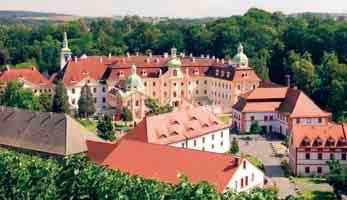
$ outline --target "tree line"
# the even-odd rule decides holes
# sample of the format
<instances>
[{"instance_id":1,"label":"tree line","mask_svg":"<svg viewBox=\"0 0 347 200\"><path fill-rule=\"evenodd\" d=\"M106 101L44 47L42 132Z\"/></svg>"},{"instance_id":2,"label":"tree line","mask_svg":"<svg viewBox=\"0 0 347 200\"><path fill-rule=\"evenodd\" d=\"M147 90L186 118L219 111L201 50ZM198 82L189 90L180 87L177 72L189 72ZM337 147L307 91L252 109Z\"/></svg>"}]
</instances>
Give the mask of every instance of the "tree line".
<instances>
[{"instance_id":1,"label":"tree line","mask_svg":"<svg viewBox=\"0 0 347 200\"><path fill-rule=\"evenodd\" d=\"M270 189L255 189L248 193L238 193L228 192L225 194L221 194L216 191L214 187L205 182L201 182L196 184L189 183L189 180L183 175L179 175L181 182L176 185L168 184L153 180L146 179L136 176L131 176L128 174L117 170L113 170L91 163L84 155L77 155L57 160L41 158L41 157L27 153L20 153L10 150L0 149L0 199L43 199L47 200L66 199L74 200L91 199L96 199L101 200L112 199L129 200L133 199L150 200L192 199L197 200L278 200L275 191ZM287 197L288 200L301 200L301 197Z\"/></svg>"},{"instance_id":2,"label":"tree line","mask_svg":"<svg viewBox=\"0 0 347 200\"><path fill-rule=\"evenodd\" d=\"M249 57L252 66L260 77L264 79L269 79L277 83L285 83L285 75L290 74L293 79L292 83L308 94L319 106L334 113L334 119L341 121L346 121L347 102L346 79L342 78L347 74L347 22L313 17L308 18L298 17L289 17L280 12L270 13L260 9L252 8L242 16L236 16L208 21L204 23L179 23L173 19L157 23L149 23L136 16L125 18L121 20L102 19L88 20L81 19L63 24L45 24L41 26L32 26L21 24L0 25L0 65L11 64L20 67L35 65L42 73L51 74L59 69L59 53L64 30L67 31L70 39L70 47L75 55L80 55L84 53L91 55L123 55L127 52L139 52L144 54L150 51L154 54L162 54L174 46L181 52L188 54L192 53L197 56L201 54L230 58L235 54L239 41L244 44L246 53Z\"/></svg>"}]
</instances>

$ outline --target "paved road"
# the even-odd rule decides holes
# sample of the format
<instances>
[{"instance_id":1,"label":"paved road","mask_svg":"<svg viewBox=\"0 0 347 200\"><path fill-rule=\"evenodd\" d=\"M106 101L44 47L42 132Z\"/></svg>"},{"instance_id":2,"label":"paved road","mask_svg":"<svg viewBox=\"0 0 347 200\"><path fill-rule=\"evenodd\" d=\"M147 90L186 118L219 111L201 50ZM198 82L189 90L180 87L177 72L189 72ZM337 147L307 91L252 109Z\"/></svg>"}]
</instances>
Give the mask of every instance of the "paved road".
<instances>
[{"instance_id":1,"label":"paved road","mask_svg":"<svg viewBox=\"0 0 347 200\"><path fill-rule=\"evenodd\" d=\"M268 141L263 138L259 136L253 138L253 140L248 142L248 143L244 140L242 140L242 136L235 136L239 138L239 144L241 152L245 154L249 154L254 156L263 161L266 176L269 177L271 182L279 188L279 198L283 198L291 194L294 195L296 194L295 189L295 185L290 182L288 178L284 176L284 173L280 165L282 159L274 156L274 152L271 146L271 143L275 144L281 142L277 141ZM234 137L234 135L231 136Z\"/></svg>"}]
</instances>

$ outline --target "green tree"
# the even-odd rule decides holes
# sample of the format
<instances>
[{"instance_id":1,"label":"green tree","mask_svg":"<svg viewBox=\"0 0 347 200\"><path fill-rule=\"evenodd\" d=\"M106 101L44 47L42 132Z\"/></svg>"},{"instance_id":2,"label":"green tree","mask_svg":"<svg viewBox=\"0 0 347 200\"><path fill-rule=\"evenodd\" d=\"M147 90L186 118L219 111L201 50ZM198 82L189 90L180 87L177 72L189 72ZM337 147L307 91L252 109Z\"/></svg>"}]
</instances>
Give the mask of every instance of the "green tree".
<instances>
[{"instance_id":1,"label":"green tree","mask_svg":"<svg viewBox=\"0 0 347 200\"><path fill-rule=\"evenodd\" d=\"M250 133L255 134L261 134L263 131L261 127L257 121L253 123L252 122L250 129Z\"/></svg>"},{"instance_id":2,"label":"green tree","mask_svg":"<svg viewBox=\"0 0 347 200\"><path fill-rule=\"evenodd\" d=\"M67 113L69 112L69 108L67 92L65 87L63 81L58 81L58 82L55 87L54 93L52 106L52 110L53 112L62 113Z\"/></svg>"},{"instance_id":3,"label":"green tree","mask_svg":"<svg viewBox=\"0 0 347 200\"><path fill-rule=\"evenodd\" d=\"M124 121L125 122L129 122L133 121L133 117L132 113L127 107L123 107L123 108L120 114L120 119Z\"/></svg>"},{"instance_id":4,"label":"green tree","mask_svg":"<svg viewBox=\"0 0 347 200\"><path fill-rule=\"evenodd\" d=\"M231 144L230 151L231 154L235 154L239 153L239 145L238 140L234 137Z\"/></svg>"},{"instance_id":5,"label":"green tree","mask_svg":"<svg viewBox=\"0 0 347 200\"><path fill-rule=\"evenodd\" d=\"M31 110L34 111L38 111L40 110L40 106L38 97L35 96L31 90L32 89L23 88L23 84L20 83L16 81L9 81L6 88L0 99L0 101L1 105L6 106L14 107Z\"/></svg>"},{"instance_id":6,"label":"green tree","mask_svg":"<svg viewBox=\"0 0 347 200\"><path fill-rule=\"evenodd\" d=\"M52 95L48 93L41 93L39 96L39 101L41 108L42 111L47 112L51 112L52 110Z\"/></svg>"},{"instance_id":7,"label":"green tree","mask_svg":"<svg viewBox=\"0 0 347 200\"><path fill-rule=\"evenodd\" d=\"M95 107L93 95L92 95L90 87L86 84L81 89L81 93L80 97L78 101L78 112L79 116L85 118L89 117L95 113L96 109Z\"/></svg>"},{"instance_id":8,"label":"green tree","mask_svg":"<svg viewBox=\"0 0 347 200\"><path fill-rule=\"evenodd\" d=\"M113 125L112 122L112 118L108 115L104 114L106 115L104 115L98 119L97 124L97 129L98 135L102 138L106 140L108 140L112 141L116 139L116 138Z\"/></svg>"}]
</instances>

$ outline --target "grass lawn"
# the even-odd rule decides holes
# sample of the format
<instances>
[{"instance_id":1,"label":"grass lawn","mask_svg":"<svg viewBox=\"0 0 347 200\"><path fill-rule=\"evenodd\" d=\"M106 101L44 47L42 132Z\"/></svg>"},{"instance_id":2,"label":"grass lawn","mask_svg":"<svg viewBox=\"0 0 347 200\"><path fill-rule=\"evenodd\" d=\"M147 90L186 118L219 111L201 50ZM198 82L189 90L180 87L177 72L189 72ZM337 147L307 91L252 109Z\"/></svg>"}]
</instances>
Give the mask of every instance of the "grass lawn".
<instances>
[{"instance_id":1,"label":"grass lawn","mask_svg":"<svg viewBox=\"0 0 347 200\"><path fill-rule=\"evenodd\" d=\"M97 124L95 120L89 119L78 119L78 120L80 123L81 124L86 128L91 131L96 132L97 128L96 129L97 125Z\"/></svg>"},{"instance_id":2,"label":"grass lawn","mask_svg":"<svg viewBox=\"0 0 347 200\"><path fill-rule=\"evenodd\" d=\"M246 155L246 158L254 165L259 168L263 170L264 169L264 165L262 161L258 159L254 156L250 155Z\"/></svg>"},{"instance_id":3,"label":"grass lawn","mask_svg":"<svg viewBox=\"0 0 347 200\"><path fill-rule=\"evenodd\" d=\"M302 194L305 200L335 200L337 199L335 194L332 192L327 191L311 190L307 189L302 191Z\"/></svg>"},{"instance_id":4,"label":"grass lawn","mask_svg":"<svg viewBox=\"0 0 347 200\"><path fill-rule=\"evenodd\" d=\"M324 178L320 178L316 177L318 178L304 177L291 177L291 178L295 183L300 184L300 183L303 184L319 184L326 183L326 179Z\"/></svg>"}]
</instances>

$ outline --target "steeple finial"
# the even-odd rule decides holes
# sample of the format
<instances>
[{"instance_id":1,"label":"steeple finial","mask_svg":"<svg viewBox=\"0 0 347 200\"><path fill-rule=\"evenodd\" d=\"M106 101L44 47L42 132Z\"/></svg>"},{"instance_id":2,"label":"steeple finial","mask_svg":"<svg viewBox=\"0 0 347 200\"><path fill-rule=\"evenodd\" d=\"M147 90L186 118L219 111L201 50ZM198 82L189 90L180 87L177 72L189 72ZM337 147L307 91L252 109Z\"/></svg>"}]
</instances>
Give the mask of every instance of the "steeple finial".
<instances>
[{"instance_id":1,"label":"steeple finial","mask_svg":"<svg viewBox=\"0 0 347 200\"><path fill-rule=\"evenodd\" d=\"M239 43L238 52L239 53L243 53L244 51L244 49L242 43Z\"/></svg>"},{"instance_id":2,"label":"steeple finial","mask_svg":"<svg viewBox=\"0 0 347 200\"><path fill-rule=\"evenodd\" d=\"M131 74L136 74L136 70L137 68L135 64L134 63L131 67Z\"/></svg>"},{"instance_id":3,"label":"steeple finial","mask_svg":"<svg viewBox=\"0 0 347 200\"><path fill-rule=\"evenodd\" d=\"M64 39L63 44L63 48L68 49L68 45L67 32L64 32Z\"/></svg>"}]
</instances>

